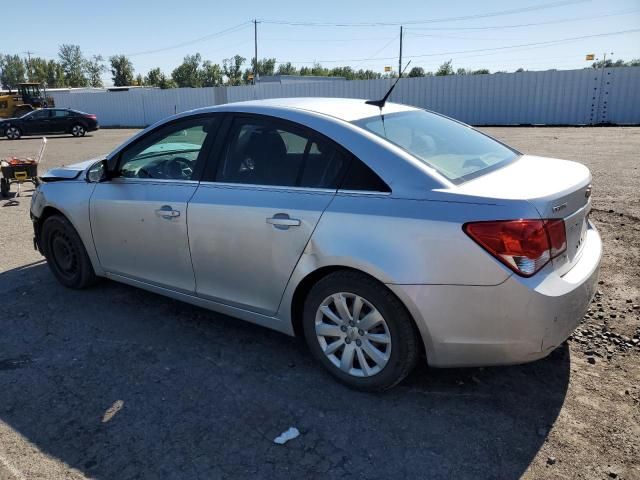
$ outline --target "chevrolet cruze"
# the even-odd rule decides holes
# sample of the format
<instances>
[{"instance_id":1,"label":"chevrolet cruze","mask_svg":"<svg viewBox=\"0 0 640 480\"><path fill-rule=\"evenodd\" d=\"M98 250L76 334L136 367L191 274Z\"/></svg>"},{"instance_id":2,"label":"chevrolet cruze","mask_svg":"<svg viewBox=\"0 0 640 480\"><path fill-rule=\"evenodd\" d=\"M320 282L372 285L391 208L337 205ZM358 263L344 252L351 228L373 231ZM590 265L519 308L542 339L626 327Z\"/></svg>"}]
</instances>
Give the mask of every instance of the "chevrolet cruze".
<instances>
[{"instance_id":1,"label":"chevrolet cruze","mask_svg":"<svg viewBox=\"0 0 640 480\"><path fill-rule=\"evenodd\" d=\"M422 356L433 367L496 365L522 363L545 357L569 336L586 310L596 287L602 248L598 232L590 222L591 174L585 166L569 161L525 155L464 124L435 113L398 104L350 99L301 98L246 102L194 110L168 118L140 132L106 157L52 170L43 176L30 205L37 246L46 258L54 276L66 287L83 288L104 277L223 313L289 334L304 336L313 355L339 380L361 390L385 390L401 382Z\"/></svg>"}]
</instances>

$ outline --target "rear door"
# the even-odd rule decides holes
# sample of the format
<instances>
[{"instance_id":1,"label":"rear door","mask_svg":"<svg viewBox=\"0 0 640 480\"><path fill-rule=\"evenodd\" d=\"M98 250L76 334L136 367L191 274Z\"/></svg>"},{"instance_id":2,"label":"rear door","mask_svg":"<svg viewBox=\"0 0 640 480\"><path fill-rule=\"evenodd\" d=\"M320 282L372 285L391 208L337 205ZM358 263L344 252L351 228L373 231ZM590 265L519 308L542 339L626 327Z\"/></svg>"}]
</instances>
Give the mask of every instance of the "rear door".
<instances>
[{"instance_id":1,"label":"rear door","mask_svg":"<svg viewBox=\"0 0 640 480\"><path fill-rule=\"evenodd\" d=\"M209 114L177 120L159 127L125 149L119 156L116 178L97 184L90 202L90 215L93 238L101 265L108 273L133 279L187 293L195 293L195 282L189 248L187 228L187 205L197 188L203 163L216 130L218 118Z\"/></svg>"},{"instance_id":2,"label":"rear door","mask_svg":"<svg viewBox=\"0 0 640 480\"><path fill-rule=\"evenodd\" d=\"M255 115L238 115L228 118L225 137L219 142L203 180L189 204L188 229L198 295L215 301L269 315L275 314L290 276L323 212L334 197L347 157L341 149L327 139L299 125L273 118Z\"/></svg>"},{"instance_id":3,"label":"rear door","mask_svg":"<svg viewBox=\"0 0 640 480\"><path fill-rule=\"evenodd\" d=\"M69 131L69 122L71 118L71 113L67 110L59 109L51 110L51 116L49 122L49 131L46 133L64 133Z\"/></svg>"}]
</instances>

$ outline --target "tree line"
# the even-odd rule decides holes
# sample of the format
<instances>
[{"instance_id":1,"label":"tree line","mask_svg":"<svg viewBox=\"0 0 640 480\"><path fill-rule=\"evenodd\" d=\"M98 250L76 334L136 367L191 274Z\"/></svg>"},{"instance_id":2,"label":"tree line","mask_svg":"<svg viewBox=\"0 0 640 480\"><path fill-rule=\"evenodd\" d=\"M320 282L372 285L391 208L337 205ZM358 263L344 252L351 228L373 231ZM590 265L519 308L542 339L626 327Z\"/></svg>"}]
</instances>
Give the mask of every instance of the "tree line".
<instances>
[{"instance_id":1,"label":"tree line","mask_svg":"<svg viewBox=\"0 0 640 480\"><path fill-rule=\"evenodd\" d=\"M56 60L39 57L22 57L16 54L0 55L0 83L4 89L14 90L18 84L26 81L44 84L49 88L72 87L103 87L103 75L109 70L114 86L144 86L164 88L187 87L207 87L227 85L244 85L252 83L256 59L252 58L248 65L246 58L239 55L224 59L221 65L202 58L199 53L185 56L182 63L168 75L159 68L151 69L146 75L136 74L131 60L126 55L114 55L106 59L101 55L84 56L79 45L64 44L59 46L58 56ZM373 79L397 76L397 72L380 73L369 69L355 69L349 66L327 68L318 63L311 66L298 68L290 62L278 63L275 58L262 58L257 65L259 74L263 76L277 75L326 76L344 77L348 80ZM490 74L489 69L476 69L454 68L450 59L432 72L418 66L412 68L406 76L411 77ZM595 61L591 68L640 66L640 58L627 62L620 60ZM525 71L522 67L515 72Z\"/></svg>"}]
</instances>

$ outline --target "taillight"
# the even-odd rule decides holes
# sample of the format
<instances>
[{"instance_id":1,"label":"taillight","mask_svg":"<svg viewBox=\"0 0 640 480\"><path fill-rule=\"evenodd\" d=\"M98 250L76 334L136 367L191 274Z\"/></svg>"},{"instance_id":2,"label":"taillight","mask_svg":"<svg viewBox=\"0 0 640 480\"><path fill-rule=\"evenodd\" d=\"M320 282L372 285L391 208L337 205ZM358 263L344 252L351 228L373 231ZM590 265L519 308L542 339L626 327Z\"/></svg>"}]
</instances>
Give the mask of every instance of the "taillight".
<instances>
[{"instance_id":1,"label":"taillight","mask_svg":"<svg viewBox=\"0 0 640 480\"><path fill-rule=\"evenodd\" d=\"M531 276L547 264L550 260L566 250L566 233L563 219L535 220L520 219L518 220L470 222L463 225L463 230L482 247L519 275L527 277Z\"/></svg>"},{"instance_id":2,"label":"taillight","mask_svg":"<svg viewBox=\"0 0 640 480\"><path fill-rule=\"evenodd\" d=\"M96 120L97 118L95 114L89 114L85 115L86 118L90 118L91 119Z\"/></svg>"}]
</instances>

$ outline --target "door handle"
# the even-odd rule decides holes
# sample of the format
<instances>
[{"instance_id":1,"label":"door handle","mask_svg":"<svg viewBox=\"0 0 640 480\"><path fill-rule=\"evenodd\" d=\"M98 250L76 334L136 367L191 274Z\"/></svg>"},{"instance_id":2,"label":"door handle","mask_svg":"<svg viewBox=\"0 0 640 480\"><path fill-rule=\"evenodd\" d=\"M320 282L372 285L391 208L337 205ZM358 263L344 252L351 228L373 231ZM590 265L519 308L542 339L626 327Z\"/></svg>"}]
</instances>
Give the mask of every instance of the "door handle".
<instances>
[{"instance_id":1,"label":"door handle","mask_svg":"<svg viewBox=\"0 0 640 480\"><path fill-rule=\"evenodd\" d=\"M300 226L302 222L298 219L289 218L291 217L288 214L284 213L278 213L271 217L266 219L267 223L272 225L278 229L287 229L293 226Z\"/></svg>"},{"instance_id":2,"label":"door handle","mask_svg":"<svg viewBox=\"0 0 640 480\"><path fill-rule=\"evenodd\" d=\"M176 210L174 210L171 206L167 205L163 205L160 209L155 210L156 215L165 219L169 220L180 216L180 211Z\"/></svg>"}]
</instances>

